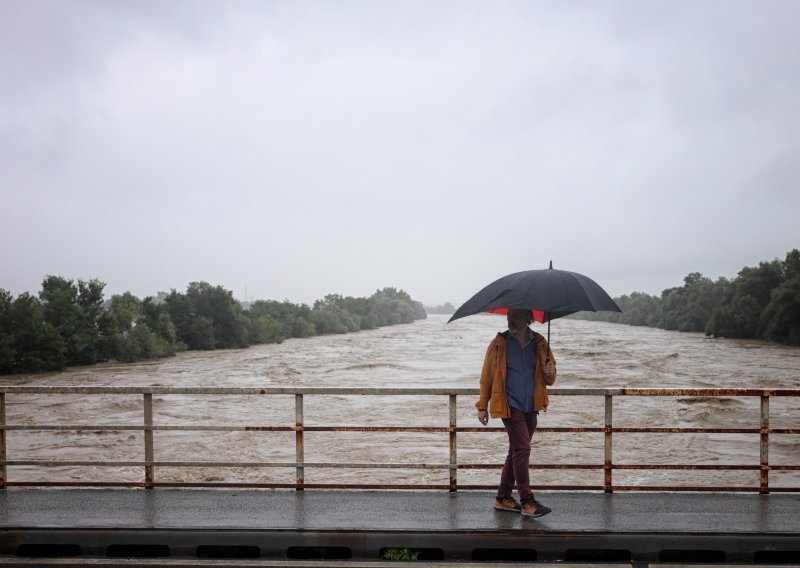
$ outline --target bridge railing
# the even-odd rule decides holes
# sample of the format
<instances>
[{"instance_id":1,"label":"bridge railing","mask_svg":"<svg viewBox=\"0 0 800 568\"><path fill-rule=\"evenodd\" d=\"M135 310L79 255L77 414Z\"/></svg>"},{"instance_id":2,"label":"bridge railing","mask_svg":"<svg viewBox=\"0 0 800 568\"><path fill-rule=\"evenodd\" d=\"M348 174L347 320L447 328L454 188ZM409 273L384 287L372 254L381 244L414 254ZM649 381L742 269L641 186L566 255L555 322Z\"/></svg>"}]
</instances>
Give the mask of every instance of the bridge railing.
<instances>
[{"instance_id":1,"label":"bridge railing","mask_svg":"<svg viewBox=\"0 0 800 568\"><path fill-rule=\"evenodd\" d=\"M458 459L458 434L503 432L503 427L464 427L457 424L457 400L459 396L477 397L478 389L436 388L222 387L142 387L0 386L0 488L33 486L172 487L230 487L316 489L430 489L449 490L494 489L496 485L471 485L458 483L458 470L496 469L502 465L461 463ZM536 489L624 491L690 491L773 492L800 492L800 487L769 487L769 472L800 470L799 464L774 465L769 463L769 435L800 435L800 428L771 428L769 406L771 397L800 397L800 389L752 389L552 388L547 391L552 396L591 396L604 398L604 425L596 427L537 427L537 433L604 433L604 463L589 464L535 463L531 468L561 470L603 470L603 485L535 485ZM615 427L613 420L614 399L621 397L696 397L713 399L723 397L753 397L760 400L760 428L701 428ZM449 459L447 463L379 463L309 462L304 459L304 433L309 432L420 432L449 434ZM685 433L747 435L760 436L760 461L756 464L619 464L614 462L614 433L664 435ZM322 395L356 395L378 397L407 396L436 396L449 397L449 421L447 426L310 426L305 424L304 398ZM166 431L228 432L237 431L294 432L296 447L295 460L291 462L192 461L154 460L154 433ZM295 395L295 426L201 424L173 425L156 423L153 410L153 395L243 396ZM143 421L139 424L7 424L6 419L6 397L31 394L46 396L73 395L141 395ZM99 432L144 431L144 461L31 459L8 455L7 433L19 431L48 431ZM615 485L613 475L616 470L676 470L759 471L759 486L683 486ZM449 471L449 483L445 485L418 484L386 485L355 483L322 484L304 482L307 468L372 469L424 469ZM157 471L159 467L182 468L295 468L295 483L251 483L157 482ZM51 481L17 481L8 479L8 468L16 466L52 467L83 466L144 468L141 482Z\"/></svg>"}]
</instances>

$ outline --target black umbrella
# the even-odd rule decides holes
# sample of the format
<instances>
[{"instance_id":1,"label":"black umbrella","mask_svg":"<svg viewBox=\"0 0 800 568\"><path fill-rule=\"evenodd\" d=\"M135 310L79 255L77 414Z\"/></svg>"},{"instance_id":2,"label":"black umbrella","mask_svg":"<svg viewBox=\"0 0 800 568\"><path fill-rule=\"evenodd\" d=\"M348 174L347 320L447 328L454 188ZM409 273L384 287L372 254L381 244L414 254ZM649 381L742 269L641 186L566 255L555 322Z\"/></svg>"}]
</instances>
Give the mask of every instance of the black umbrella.
<instances>
[{"instance_id":1,"label":"black umbrella","mask_svg":"<svg viewBox=\"0 0 800 568\"><path fill-rule=\"evenodd\" d=\"M579 311L622 311L608 294L593 280L579 273L553 269L551 260L549 269L525 271L507 275L493 282L478 292L458 309L450 319L448 323L467 316L483 312L498 313L507 313L508 309L518 309L531 310L533 319L541 323L548 322L548 344L550 335L550 321Z\"/></svg>"}]
</instances>

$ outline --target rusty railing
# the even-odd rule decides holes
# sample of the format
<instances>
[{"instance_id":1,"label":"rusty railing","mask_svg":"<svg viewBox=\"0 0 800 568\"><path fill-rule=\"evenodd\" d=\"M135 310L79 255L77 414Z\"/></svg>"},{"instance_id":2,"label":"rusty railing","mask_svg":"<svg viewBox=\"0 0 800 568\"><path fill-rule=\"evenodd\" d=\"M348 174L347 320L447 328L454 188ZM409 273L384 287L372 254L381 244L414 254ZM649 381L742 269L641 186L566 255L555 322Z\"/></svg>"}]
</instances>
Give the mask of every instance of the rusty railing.
<instances>
[{"instance_id":1,"label":"rusty railing","mask_svg":"<svg viewBox=\"0 0 800 568\"><path fill-rule=\"evenodd\" d=\"M458 483L458 470L497 469L503 464L476 464L458 463L457 434L503 432L500 427L457 427L457 396L477 396L479 390L470 388L348 388L280 387L276 388L232 387L228 388L134 387L0 386L0 488L33 486L172 487L229 487L319 489L431 489L450 490L494 489L496 485L467 485ZM800 471L800 464L776 465L769 464L769 440L771 434L800 435L799 428L770 428L769 403L771 397L800 397L800 389L643 389L550 388L550 396L595 396L604 398L605 421L602 427L537 427L537 433L604 433L604 462L600 464L532 464L532 469L575 470L604 470L603 485L535 485L535 489L623 491L675 491L800 492L800 487L769 487L770 471ZM622 428L613 426L613 397L643 397L755 397L760 399L760 428ZM314 463L304 461L304 432L343 432L447 432L449 441L449 463ZM303 397L319 395L358 395L384 397L405 395L446 396L449 401L449 422L446 427L404 426L304 426ZM614 462L613 443L615 433L668 434L694 433L711 434L746 434L760 436L760 463L721 465L699 464L618 464ZM168 425L155 423L153 411L153 395L189 395L208 396L231 395L295 395L295 426L225 425ZM154 459L154 433L160 431L193 431L210 432L251 431L294 432L296 440L295 462L164 461ZM57 396L67 394L102 395L141 395L143 403L143 419L141 424L119 425L33 424L6 424L6 398L17 394ZM64 431L97 432L144 431L144 461L51 460L9 459L7 452L7 433L16 431ZM614 470L677 470L760 471L759 486L674 486L614 485L613 477ZM356 483L336 484L305 483L306 468L399 469L435 469L449 471L449 485L384 485ZM244 483L156 482L156 470L160 467L176 467L295 468L295 483ZM75 466L142 467L145 475L143 482L33 481L13 481L8 479L8 468L16 466L55 467Z\"/></svg>"}]
</instances>

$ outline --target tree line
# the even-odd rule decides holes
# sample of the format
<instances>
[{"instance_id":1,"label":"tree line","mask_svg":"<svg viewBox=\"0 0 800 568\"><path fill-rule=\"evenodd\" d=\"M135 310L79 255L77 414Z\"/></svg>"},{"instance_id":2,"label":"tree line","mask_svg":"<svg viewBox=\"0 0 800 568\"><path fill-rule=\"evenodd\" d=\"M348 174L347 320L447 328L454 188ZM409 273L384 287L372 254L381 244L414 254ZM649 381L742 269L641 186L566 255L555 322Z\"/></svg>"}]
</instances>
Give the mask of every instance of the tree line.
<instances>
[{"instance_id":1,"label":"tree line","mask_svg":"<svg viewBox=\"0 0 800 568\"><path fill-rule=\"evenodd\" d=\"M576 318L661 328L671 330L701 332L714 337L762 339L800 346L800 250L792 249L783 261L778 259L762 262L756 267L744 267L733 280L722 277L714 281L698 272L689 273L685 278L683 286L666 289L658 296L635 292L614 299L624 313L604 312L595 313L584 312L571 316Z\"/></svg>"},{"instance_id":2,"label":"tree line","mask_svg":"<svg viewBox=\"0 0 800 568\"><path fill-rule=\"evenodd\" d=\"M456 310L455 306L450 302L446 302L440 305L434 306L425 306L425 309L428 314L453 314Z\"/></svg>"},{"instance_id":3,"label":"tree line","mask_svg":"<svg viewBox=\"0 0 800 568\"><path fill-rule=\"evenodd\" d=\"M404 291L388 287L377 291L369 297L354 298L331 294L309 306L285 301L260 300L245 304L236 301L231 291L205 282L191 282L183 294L175 290L140 299L129 292L104 299L104 283L96 279L75 281L59 276L49 275L44 278L39 296L23 293L14 298L10 292L0 288L0 374L62 370L69 365L83 365L112 360L127 362L171 356L179 351L241 348L264 343L279 343L288 338L349 332L414 321L427 318L423 306Z\"/></svg>"}]
</instances>

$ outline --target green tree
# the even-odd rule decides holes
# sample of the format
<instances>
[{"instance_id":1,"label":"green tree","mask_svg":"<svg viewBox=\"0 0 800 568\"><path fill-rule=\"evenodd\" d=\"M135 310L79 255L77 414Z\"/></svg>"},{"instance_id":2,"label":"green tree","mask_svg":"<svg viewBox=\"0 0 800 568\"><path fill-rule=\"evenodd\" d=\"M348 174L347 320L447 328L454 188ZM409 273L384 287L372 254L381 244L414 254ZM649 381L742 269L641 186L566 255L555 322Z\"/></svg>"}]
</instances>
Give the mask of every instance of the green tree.
<instances>
[{"instance_id":1,"label":"green tree","mask_svg":"<svg viewBox=\"0 0 800 568\"><path fill-rule=\"evenodd\" d=\"M174 290L164 298L170 318L175 327L177 338L191 349L239 348L248 346L250 330L252 323L251 319L243 313L241 305L233 299L232 293L220 286L213 286L205 282L191 282L187 288L186 294L181 294Z\"/></svg>"},{"instance_id":2,"label":"green tree","mask_svg":"<svg viewBox=\"0 0 800 568\"><path fill-rule=\"evenodd\" d=\"M217 348L217 342L215 337L213 324L211 320L203 316L196 316L192 321L192 326L188 334L184 339L187 345L188 349L207 350L212 350Z\"/></svg>"},{"instance_id":3,"label":"green tree","mask_svg":"<svg viewBox=\"0 0 800 568\"><path fill-rule=\"evenodd\" d=\"M287 300L282 302L271 300L259 300L251 304L247 314L253 325L261 325L263 329L269 329L266 336L272 338L263 342L280 342L287 338L294 337L299 338L313 336L318 332L311 320L311 310L306 304L293 304ZM255 324L260 318L269 318L260 324Z\"/></svg>"},{"instance_id":4,"label":"green tree","mask_svg":"<svg viewBox=\"0 0 800 568\"><path fill-rule=\"evenodd\" d=\"M109 335L128 332L142 319L142 303L138 298L129 292L126 292L120 295L115 295L111 297L109 304L103 315L102 322L102 328L105 334Z\"/></svg>"},{"instance_id":5,"label":"green tree","mask_svg":"<svg viewBox=\"0 0 800 568\"><path fill-rule=\"evenodd\" d=\"M346 307L348 303L341 295L335 294L328 294L324 299L315 301L311 314L311 320L314 324L318 334L346 333L360 330L360 325L361 315L357 313L351 313ZM351 297L347 300L353 300Z\"/></svg>"},{"instance_id":6,"label":"green tree","mask_svg":"<svg viewBox=\"0 0 800 568\"><path fill-rule=\"evenodd\" d=\"M681 315L685 310L686 302L684 298L684 289L681 287L676 287L667 289L662 292L661 300L662 306L662 312L658 327L669 330L678 330Z\"/></svg>"},{"instance_id":7,"label":"green tree","mask_svg":"<svg viewBox=\"0 0 800 568\"><path fill-rule=\"evenodd\" d=\"M10 292L4 289L0 288L0 374L8 374L13 372L14 368L14 354L13 335L12 316L13 298Z\"/></svg>"},{"instance_id":8,"label":"green tree","mask_svg":"<svg viewBox=\"0 0 800 568\"><path fill-rule=\"evenodd\" d=\"M174 355L179 347L177 339L177 334L175 326L170 317L166 304L151 296L144 299L141 304L142 317L144 322L155 333L159 346L160 356L167 356Z\"/></svg>"},{"instance_id":9,"label":"green tree","mask_svg":"<svg viewBox=\"0 0 800 568\"><path fill-rule=\"evenodd\" d=\"M633 292L628 299L628 301L618 304L623 311L621 314L617 312L608 312L609 314L624 318L625 322L634 326L656 326L660 317L661 307L661 302L658 297L638 292Z\"/></svg>"},{"instance_id":10,"label":"green tree","mask_svg":"<svg viewBox=\"0 0 800 568\"><path fill-rule=\"evenodd\" d=\"M128 291L123 294L113 296L103 316L101 325L106 341L107 356L120 361L129 362L173 355L176 350L174 328L165 309L153 302L152 297L142 301Z\"/></svg>"},{"instance_id":11,"label":"green tree","mask_svg":"<svg viewBox=\"0 0 800 568\"><path fill-rule=\"evenodd\" d=\"M761 321L764 329L764 337L770 340L777 341L793 345L800 345L800 251L794 249L788 253L782 265L782 272L785 279L771 293L770 301L762 313Z\"/></svg>"},{"instance_id":12,"label":"green tree","mask_svg":"<svg viewBox=\"0 0 800 568\"><path fill-rule=\"evenodd\" d=\"M82 323L89 342L94 346L90 348L96 356L100 344L99 335L100 327L99 322L104 310L104 292L105 284L97 279L93 279L86 281L79 279L77 283L78 290L77 301L81 311Z\"/></svg>"},{"instance_id":13,"label":"green tree","mask_svg":"<svg viewBox=\"0 0 800 568\"><path fill-rule=\"evenodd\" d=\"M768 262L760 262L758 267L745 267L739 273L735 283L736 287L736 296L751 296L763 310L771 300L772 291L780 285L785 280L783 264L778 259Z\"/></svg>"},{"instance_id":14,"label":"green tree","mask_svg":"<svg viewBox=\"0 0 800 568\"><path fill-rule=\"evenodd\" d=\"M129 292L113 296L107 303L103 301L104 284L96 279L76 282L59 276L46 275L38 299L26 294L13 301L10 293L0 289L0 373L60 369L66 364L87 364L110 359L129 361L171 355L181 348L200 349L245 347L251 343L279 342L290 337L306 337L320 333L342 333L398 323L408 323L427 316L422 304L413 300L405 291L392 288L379 289L369 299L330 294L310 307L289 302L261 301L250 303L246 309L234 300L231 292L204 282L190 282L185 295L174 290L141 300Z\"/></svg>"},{"instance_id":15,"label":"green tree","mask_svg":"<svg viewBox=\"0 0 800 568\"><path fill-rule=\"evenodd\" d=\"M90 364L101 360L103 352L99 321L102 309L104 283L97 280L79 281L77 287L73 281L59 276L47 275L43 281L39 297L44 308L44 319L55 328L66 345L67 364Z\"/></svg>"},{"instance_id":16,"label":"green tree","mask_svg":"<svg viewBox=\"0 0 800 568\"><path fill-rule=\"evenodd\" d=\"M249 345L248 328L248 320L242 316L242 309L239 303L234 300L232 292L225 289L221 286L213 286L205 282L193 282L188 285L186 295L194 310L199 318L204 318L211 323L214 337L214 347L219 348L241 348Z\"/></svg>"},{"instance_id":17,"label":"green tree","mask_svg":"<svg viewBox=\"0 0 800 568\"><path fill-rule=\"evenodd\" d=\"M800 277L800 250L794 249L788 253L783 264L783 271L785 280L791 280Z\"/></svg>"},{"instance_id":18,"label":"green tree","mask_svg":"<svg viewBox=\"0 0 800 568\"><path fill-rule=\"evenodd\" d=\"M732 281L720 279L721 285L720 297L713 311L705 330L707 334L717 337L744 338L763 338L766 322L763 314L772 297L773 292L784 280L784 266L779 260L768 262L761 262L758 267L745 267L738 274L737 278Z\"/></svg>"},{"instance_id":19,"label":"green tree","mask_svg":"<svg viewBox=\"0 0 800 568\"><path fill-rule=\"evenodd\" d=\"M258 300L249 304L246 314L250 320L250 325L251 341L256 344L267 343L280 343L288 337L291 337L291 330L285 329L281 318L283 310L279 302Z\"/></svg>"},{"instance_id":20,"label":"green tree","mask_svg":"<svg viewBox=\"0 0 800 568\"><path fill-rule=\"evenodd\" d=\"M9 321L12 337L13 362L10 369L11 373L53 371L63 369L66 362L65 354L66 350L65 342L53 325L46 321L43 307L39 300L26 292L18 296L11 306L9 312Z\"/></svg>"},{"instance_id":21,"label":"green tree","mask_svg":"<svg viewBox=\"0 0 800 568\"><path fill-rule=\"evenodd\" d=\"M173 289L164 299L171 320L175 326L178 341L185 345L187 349L194 349L205 350L214 349L216 344L213 327L208 319L197 314L193 304L189 298Z\"/></svg>"},{"instance_id":22,"label":"green tree","mask_svg":"<svg viewBox=\"0 0 800 568\"><path fill-rule=\"evenodd\" d=\"M417 319L425 319L427 315L421 303L413 300L405 291L389 287L376 291L369 299L371 303L371 315L369 323L377 327L402 323L410 323Z\"/></svg>"},{"instance_id":23,"label":"green tree","mask_svg":"<svg viewBox=\"0 0 800 568\"><path fill-rule=\"evenodd\" d=\"M685 278L685 287L686 309L679 330L686 331L704 332L708 321L714 308L718 301L718 290L713 281L699 273L692 273Z\"/></svg>"},{"instance_id":24,"label":"green tree","mask_svg":"<svg viewBox=\"0 0 800 568\"><path fill-rule=\"evenodd\" d=\"M661 315L658 326L667 329L675 329L681 331L705 331L707 324L718 301L721 290L708 278L699 273L695 272L685 276L683 287L667 289L662 293L661 304Z\"/></svg>"},{"instance_id":25,"label":"green tree","mask_svg":"<svg viewBox=\"0 0 800 568\"><path fill-rule=\"evenodd\" d=\"M796 345L800 343L800 251L793 249L782 262L778 260L762 262L756 267L744 267L732 281L721 277L715 283L695 271L685 277L683 286L665 289L659 298L633 294L614 299L623 310L623 314L603 314L578 313L577 318L647 325L657 324L660 328L684 331L702 331L716 337L745 338L762 338Z\"/></svg>"},{"instance_id":26,"label":"green tree","mask_svg":"<svg viewBox=\"0 0 800 568\"><path fill-rule=\"evenodd\" d=\"M251 340L253 344L274 343L282 343L287 337L284 333L283 327L279 321L268 315L262 315L262 316L251 318Z\"/></svg>"},{"instance_id":27,"label":"green tree","mask_svg":"<svg viewBox=\"0 0 800 568\"><path fill-rule=\"evenodd\" d=\"M318 334L314 323L304 316L299 317L295 317L291 322L291 336L295 338L301 338L308 337Z\"/></svg>"}]
</instances>

